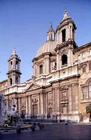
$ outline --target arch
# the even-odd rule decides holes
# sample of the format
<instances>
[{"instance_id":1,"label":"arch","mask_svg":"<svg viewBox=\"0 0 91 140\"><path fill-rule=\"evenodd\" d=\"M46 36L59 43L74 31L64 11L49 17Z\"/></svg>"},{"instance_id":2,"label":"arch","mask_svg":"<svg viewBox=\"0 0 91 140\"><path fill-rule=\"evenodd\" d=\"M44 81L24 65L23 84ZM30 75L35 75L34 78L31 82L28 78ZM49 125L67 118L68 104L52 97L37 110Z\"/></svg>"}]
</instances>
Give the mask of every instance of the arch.
<instances>
[{"instance_id":1,"label":"arch","mask_svg":"<svg viewBox=\"0 0 91 140\"><path fill-rule=\"evenodd\" d=\"M12 78L10 78L10 85L12 85Z\"/></svg>"},{"instance_id":2,"label":"arch","mask_svg":"<svg viewBox=\"0 0 91 140\"><path fill-rule=\"evenodd\" d=\"M43 67L42 63L39 67L39 73L42 74L43 74Z\"/></svg>"},{"instance_id":3,"label":"arch","mask_svg":"<svg viewBox=\"0 0 91 140\"><path fill-rule=\"evenodd\" d=\"M19 80L18 76L16 76L16 84L18 84Z\"/></svg>"},{"instance_id":4,"label":"arch","mask_svg":"<svg viewBox=\"0 0 91 140\"><path fill-rule=\"evenodd\" d=\"M91 98L91 78L90 78L85 82L86 83L82 85L82 99L84 99Z\"/></svg>"},{"instance_id":5,"label":"arch","mask_svg":"<svg viewBox=\"0 0 91 140\"><path fill-rule=\"evenodd\" d=\"M62 65L67 65L67 56L68 55L64 54L62 56Z\"/></svg>"},{"instance_id":6,"label":"arch","mask_svg":"<svg viewBox=\"0 0 91 140\"><path fill-rule=\"evenodd\" d=\"M10 63L12 66L12 61Z\"/></svg>"},{"instance_id":7,"label":"arch","mask_svg":"<svg viewBox=\"0 0 91 140\"><path fill-rule=\"evenodd\" d=\"M87 81L85 82L85 86L86 85L90 84L91 86L91 78L87 79Z\"/></svg>"},{"instance_id":8,"label":"arch","mask_svg":"<svg viewBox=\"0 0 91 140\"><path fill-rule=\"evenodd\" d=\"M66 40L66 29L63 29L62 32L62 42L65 42Z\"/></svg>"},{"instance_id":9,"label":"arch","mask_svg":"<svg viewBox=\"0 0 91 140\"><path fill-rule=\"evenodd\" d=\"M19 68L19 61L16 61L15 66L18 71Z\"/></svg>"}]
</instances>

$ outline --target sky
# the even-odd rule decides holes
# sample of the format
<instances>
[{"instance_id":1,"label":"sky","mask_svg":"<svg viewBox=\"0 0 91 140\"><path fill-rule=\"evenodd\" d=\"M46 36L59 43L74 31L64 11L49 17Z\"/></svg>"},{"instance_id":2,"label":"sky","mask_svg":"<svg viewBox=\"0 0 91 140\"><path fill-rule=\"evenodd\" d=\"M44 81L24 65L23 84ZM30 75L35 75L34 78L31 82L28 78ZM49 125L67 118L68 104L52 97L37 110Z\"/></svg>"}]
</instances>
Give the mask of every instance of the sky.
<instances>
[{"instance_id":1,"label":"sky","mask_svg":"<svg viewBox=\"0 0 91 140\"><path fill-rule=\"evenodd\" d=\"M78 46L84 45L85 44L89 42L91 42L91 0L0 0L0 81L7 79L8 65L8 60L14 49L16 49L16 51L18 55L21 59L21 70L22 74L21 78L21 82L25 82L27 80L31 78L33 72L32 71L32 59L35 57L38 50L43 44L46 40L47 34L47 32L50 26L50 22L53 26L55 30L61 21L63 17L64 11L67 10L70 16L74 21L77 27L76 34L76 42Z\"/></svg>"}]
</instances>

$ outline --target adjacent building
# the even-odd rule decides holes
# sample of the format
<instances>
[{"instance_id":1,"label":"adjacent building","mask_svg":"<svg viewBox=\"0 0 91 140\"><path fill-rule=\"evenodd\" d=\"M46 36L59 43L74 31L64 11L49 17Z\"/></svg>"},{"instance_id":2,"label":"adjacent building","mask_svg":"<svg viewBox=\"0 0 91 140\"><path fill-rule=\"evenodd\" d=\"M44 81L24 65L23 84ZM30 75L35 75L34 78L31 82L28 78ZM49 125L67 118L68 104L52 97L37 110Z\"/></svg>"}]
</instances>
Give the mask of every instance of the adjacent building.
<instances>
[{"instance_id":1,"label":"adjacent building","mask_svg":"<svg viewBox=\"0 0 91 140\"><path fill-rule=\"evenodd\" d=\"M82 46L77 46L77 45L75 41L75 33L77 28L74 22L67 12L65 12L62 20L57 27L55 31L51 25L47 33L47 39L43 46L39 49L35 57L32 61L33 63L33 73L32 78L23 83L20 82L21 74L20 67L20 63L21 61L15 50L14 51L10 57L8 61L8 71L7 73L8 79L4 81L0 82L0 93L4 94L8 111L13 111L18 113L19 114L25 114L27 118L28 117L33 116L31 117L46 118L67 119L77 121L88 121L89 116L86 112L86 106L88 106L91 102L91 42L86 44Z\"/></svg>"}]
</instances>

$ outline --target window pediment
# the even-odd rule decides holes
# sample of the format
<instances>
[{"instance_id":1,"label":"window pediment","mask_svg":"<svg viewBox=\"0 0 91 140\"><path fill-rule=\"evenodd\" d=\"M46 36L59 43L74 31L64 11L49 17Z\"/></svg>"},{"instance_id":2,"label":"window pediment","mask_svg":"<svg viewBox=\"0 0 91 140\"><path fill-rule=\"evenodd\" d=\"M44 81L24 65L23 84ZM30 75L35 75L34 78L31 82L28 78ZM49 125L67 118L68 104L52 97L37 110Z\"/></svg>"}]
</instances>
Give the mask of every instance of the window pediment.
<instances>
[{"instance_id":1,"label":"window pediment","mask_svg":"<svg viewBox=\"0 0 91 140\"><path fill-rule=\"evenodd\" d=\"M91 78L89 79L84 83L86 84L81 85L82 92L81 99L87 99L91 98Z\"/></svg>"}]
</instances>

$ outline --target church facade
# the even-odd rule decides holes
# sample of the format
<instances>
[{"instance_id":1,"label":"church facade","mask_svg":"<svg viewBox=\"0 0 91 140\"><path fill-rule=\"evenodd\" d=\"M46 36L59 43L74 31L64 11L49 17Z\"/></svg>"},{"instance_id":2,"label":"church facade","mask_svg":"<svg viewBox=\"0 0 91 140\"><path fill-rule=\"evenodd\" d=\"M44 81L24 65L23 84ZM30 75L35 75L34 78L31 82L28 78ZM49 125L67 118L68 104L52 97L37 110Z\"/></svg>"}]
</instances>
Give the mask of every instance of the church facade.
<instances>
[{"instance_id":1,"label":"church facade","mask_svg":"<svg viewBox=\"0 0 91 140\"><path fill-rule=\"evenodd\" d=\"M55 118L59 120L61 119L77 121L88 121L89 116L90 115L86 113L86 108L91 102L91 43L86 44L78 47L75 41L75 38L76 26L74 22L67 12L65 12L62 20L55 30L53 29L52 24L47 34L47 40L42 47L38 50L37 54L33 60L32 59L33 65L33 74L32 78L28 80L24 83L20 83L21 72L20 69L20 64L21 60L20 59L16 53L16 51L13 52L8 61L9 66L8 67L8 79L4 81L0 82L0 93L4 94L5 98L5 100L8 112L16 112L20 115L22 113L26 115L26 117L31 117L29 116L40 118Z\"/></svg>"}]
</instances>

